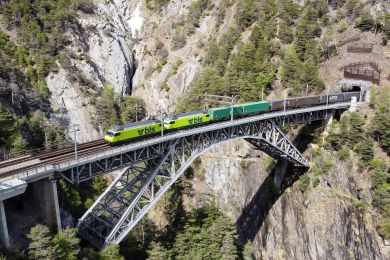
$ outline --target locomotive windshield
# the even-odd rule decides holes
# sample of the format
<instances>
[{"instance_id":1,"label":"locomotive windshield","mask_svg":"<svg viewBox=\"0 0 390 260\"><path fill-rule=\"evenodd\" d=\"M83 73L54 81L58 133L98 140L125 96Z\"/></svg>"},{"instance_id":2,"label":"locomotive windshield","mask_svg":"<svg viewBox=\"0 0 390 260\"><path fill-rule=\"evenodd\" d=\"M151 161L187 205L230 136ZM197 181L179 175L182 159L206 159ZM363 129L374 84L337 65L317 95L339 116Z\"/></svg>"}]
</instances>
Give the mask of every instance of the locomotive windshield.
<instances>
[{"instance_id":1,"label":"locomotive windshield","mask_svg":"<svg viewBox=\"0 0 390 260\"><path fill-rule=\"evenodd\" d=\"M108 136L113 137L114 135L114 133L110 131L109 131L105 134Z\"/></svg>"}]
</instances>

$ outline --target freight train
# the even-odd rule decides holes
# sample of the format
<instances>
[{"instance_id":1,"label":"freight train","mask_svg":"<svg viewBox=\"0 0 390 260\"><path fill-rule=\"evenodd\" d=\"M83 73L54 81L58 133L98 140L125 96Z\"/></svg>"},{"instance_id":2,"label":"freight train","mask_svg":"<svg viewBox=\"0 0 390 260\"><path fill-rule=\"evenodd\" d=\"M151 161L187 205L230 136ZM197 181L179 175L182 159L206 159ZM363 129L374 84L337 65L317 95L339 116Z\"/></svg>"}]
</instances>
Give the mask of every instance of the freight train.
<instances>
[{"instance_id":1,"label":"freight train","mask_svg":"<svg viewBox=\"0 0 390 260\"><path fill-rule=\"evenodd\" d=\"M278 111L299 108L351 101L354 96L358 102L362 96L360 92L346 92L344 93L336 93L325 95L320 95L292 98L280 100L268 101L260 101L221 107L211 108L206 111L198 111L190 112L168 116L162 120L149 120L134 122L122 125L113 126L106 134L104 139L111 145L134 141L160 134L162 131L167 132L175 131L199 126L215 122L229 120L232 118L238 118L255 115L271 111Z\"/></svg>"}]
</instances>

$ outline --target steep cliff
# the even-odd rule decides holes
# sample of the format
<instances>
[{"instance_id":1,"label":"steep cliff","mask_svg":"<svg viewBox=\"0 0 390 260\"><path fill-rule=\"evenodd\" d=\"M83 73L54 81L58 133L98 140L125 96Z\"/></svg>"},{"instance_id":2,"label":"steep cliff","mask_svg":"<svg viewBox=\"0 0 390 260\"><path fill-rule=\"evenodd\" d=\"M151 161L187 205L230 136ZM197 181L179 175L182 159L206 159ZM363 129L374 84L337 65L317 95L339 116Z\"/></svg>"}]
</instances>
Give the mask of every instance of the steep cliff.
<instances>
[{"instance_id":1,"label":"steep cliff","mask_svg":"<svg viewBox=\"0 0 390 260\"><path fill-rule=\"evenodd\" d=\"M289 82L288 70L282 70L283 60L289 53L283 50L291 48L300 14L293 10L299 10L295 3L304 6L304 1L277 1L293 7L286 35L293 39L280 40L283 36L276 33L282 26L280 15L270 21L266 28L254 26L255 21L267 17L255 3L260 1L194 1L190 0L156 1L103 0L94 2L93 8L77 12L77 26L66 33L69 40L60 59L56 61L58 69L50 73L46 78L53 113L66 118L69 125L78 124L81 129L78 140L87 141L98 137L101 127L94 122L95 104L91 101L98 96L103 85L110 83L119 96L134 95L145 99L148 114L153 116L161 112L173 113L181 97L185 97L206 67L205 63L214 64L217 69L214 78L205 76L209 90L217 83L228 84L221 78L240 75L251 77L253 81L237 80L235 87L251 85L256 91L250 95L257 98L261 95L259 89L266 88L270 98L281 96L284 90L283 83L298 85L316 83L321 87L330 86L333 91L337 90L339 81L342 77L342 66L363 60L377 62L383 71L389 67L389 59L380 34L376 34L376 29L362 34L360 41L374 43L374 53L353 55L347 52L347 46L337 46L336 42L344 40L361 31L354 29L355 6L337 13L337 5L344 5L347 1L328 1L335 6L326 16L320 12L313 23L317 28L307 28L316 40L300 45L303 58L292 52L291 64L304 70L292 73L302 82ZM370 171L360 167L355 156L349 162L340 159L340 154L320 151L333 159L331 166L319 175L311 171L303 179L298 171L288 166L285 180L279 191L274 185L281 165L243 141L224 144L201 156L200 163L194 167L193 192L187 198L187 205L199 206L210 197L215 197L219 207L236 220L240 245L253 240L256 257L266 259L385 259L390 257L388 248L376 230L376 210L372 207ZM380 14L390 8L386 1L376 1L371 5L365 2L362 6L373 14ZM320 66L321 83L310 78L301 79L301 74L316 74ZM220 53L205 59L212 42L209 38L215 38L213 49ZM274 44L266 50L254 47L257 37L263 40L260 45ZM245 63L252 58L254 53L267 62L261 63ZM254 66L268 73L247 74ZM234 70L226 72L226 66L245 67L244 71ZM313 148L304 154L312 159L318 156ZM0 19L0 28L15 39L15 34L3 26ZM365 19L361 27L373 26L373 20ZM223 37L231 28L235 28L232 38ZM269 8L278 9L276 2L270 1ZM318 6L329 8L328 3L318 1ZM324 49L331 54L326 58L317 56L325 56ZM316 46L316 41L320 42L322 46ZM271 52L269 57L263 52ZM348 1L352 5L357 1ZM389 82L382 77L383 82Z\"/></svg>"},{"instance_id":2,"label":"steep cliff","mask_svg":"<svg viewBox=\"0 0 390 260\"><path fill-rule=\"evenodd\" d=\"M69 35L71 42L66 48L64 59L59 61L60 71L51 73L47 78L47 84L49 89L52 106L56 111L61 111L69 120L69 125L78 124L80 129L79 136L79 141L83 142L99 138L96 130L99 126L93 126L91 120L93 116L94 106L90 104L90 97L94 94L106 83L110 83L119 95L127 95L131 93L132 87L132 80L135 69L132 46L133 41L132 34L132 27L128 24L132 20L130 1L102 1L95 4L92 12L78 12L78 18L79 26L75 33Z\"/></svg>"},{"instance_id":3,"label":"steep cliff","mask_svg":"<svg viewBox=\"0 0 390 260\"><path fill-rule=\"evenodd\" d=\"M383 241L376 232L375 210L371 207L370 184L371 175L367 172L359 172L356 164L351 165L339 159L335 159L333 166L328 172L320 176L319 181L314 188L303 189L302 185L293 169L288 167L285 181L280 192L274 189L274 178L278 171L272 170L274 166L271 160L242 141L224 145L202 157L202 166L199 170L203 175L208 186L194 185L195 194L214 194L221 207L228 209L236 220L239 231L239 241L244 244L249 240L253 241L257 259L386 259L389 255L389 248L385 247ZM314 181L314 173L308 174ZM311 152L306 156L315 156Z\"/></svg>"},{"instance_id":4,"label":"steep cliff","mask_svg":"<svg viewBox=\"0 0 390 260\"><path fill-rule=\"evenodd\" d=\"M370 184L370 172L359 169L357 162L348 163L341 160L337 154L330 154L334 161L329 170L319 176L311 172L307 175L312 179L307 188L294 168L288 167L285 181L280 190L274 188L274 178L278 173L278 166L271 158L256 150L244 141L225 144L202 156L193 181L193 196L188 196L189 204L199 206L209 197L215 197L219 207L223 209L237 221L240 243L244 244L249 240L253 241L256 257L262 259L386 259L389 255L389 250L376 230L376 213L371 205ZM179 99L202 71L210 35L216 36L217 41L234 24L237 8L237 3L224 5L225 1L212 1L195 16L195 26L188 29L188 17L192 17L191 5L197 1L170 1L165 5L150 8L142 1L130 3L126 1L105 1L98 4L95 13L82 15L80 21L83 28L82 38L78 39L84 48L68 47L69 52L77 56L86 55L86 59L71 59L73 66L92 79L98 87L110 80L118 93L140 96L145 100L148 113L153 116L161 111L173 113ZM340 68L347 62L354 62L363 59L380 62L381 67L388 66L388 59L380 54L384 51L379 34L365 33L361 39L377 43L374 54L356 55L351 61L345 45L339 48L337 54L324 62L320 71L326 85L331 85L333 91L342 77ZM86 111L75 98L76 92L69 95L67 107L78 112L70 118L80 118L81 111ZM381 2L372 7L372 11L384 11L387 3ZM351 27L339 38L346 39L356 32ZM244 43L249 37L249 30L243 30L239 37ZM313 150L306 153L307 157L316 156ZM280 84L280 75L276 76L276 85ZM61 71L53 77L61 77ZM81 117L82 123L89 120ZM237 45L232 51L237 53Z\"/></svg>"}]
</instances>

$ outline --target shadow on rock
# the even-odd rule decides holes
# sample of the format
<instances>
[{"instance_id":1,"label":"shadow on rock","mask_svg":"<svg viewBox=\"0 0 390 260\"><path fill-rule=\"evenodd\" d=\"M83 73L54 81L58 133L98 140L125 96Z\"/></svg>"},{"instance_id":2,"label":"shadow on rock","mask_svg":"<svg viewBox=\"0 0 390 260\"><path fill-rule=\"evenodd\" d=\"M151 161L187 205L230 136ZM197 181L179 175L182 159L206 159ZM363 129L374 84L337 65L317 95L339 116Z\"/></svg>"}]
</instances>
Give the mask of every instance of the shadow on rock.
<instances>
[{"instance_id":1,"label":"shadow on rock","mask_svg":"<svg viewBox=\"0 0 390 260\"><path fill-rule=\"evenodd\" d=\"M277 174L278 165L283 164L283 161L279 160L276 166L268 175L249 203L244 208L236 223L239 235L238 242L243 245L249 240L253 241L263 224L271 208L288 187L289 187L308 169L301 167L295 167L291 164L287 164L286 175L281 184L279 190L274 181Z\"/></svg>"}]
</instances>

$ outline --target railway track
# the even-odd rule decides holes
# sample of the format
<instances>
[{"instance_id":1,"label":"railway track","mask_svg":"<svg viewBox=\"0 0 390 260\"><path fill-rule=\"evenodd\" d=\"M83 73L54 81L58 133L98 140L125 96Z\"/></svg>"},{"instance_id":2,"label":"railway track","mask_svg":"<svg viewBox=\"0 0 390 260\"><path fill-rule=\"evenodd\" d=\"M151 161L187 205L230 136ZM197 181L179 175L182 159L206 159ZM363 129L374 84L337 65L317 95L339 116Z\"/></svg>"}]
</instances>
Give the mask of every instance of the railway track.
<instances>
[{"instance_id":1,"label":"railway track","mask_svg":"<svg viewBox=\"0 0 390 260\"><path fill-rule=\"evenodd\" d=\"M0 162L0 177L4 177L16 174L25 171L51 164L55 163L55 164L64 162L72 160L75 156L74 151L74 147L67 147L65 148L46 152L34 155L25 156L6 161ZM80 158L94 153L103 151L108 149L111 147L103 140L97 140L77 145L77 152L78 158ZM26 164L22 167L21 164Z\"/></svg>"}]
</instances>

